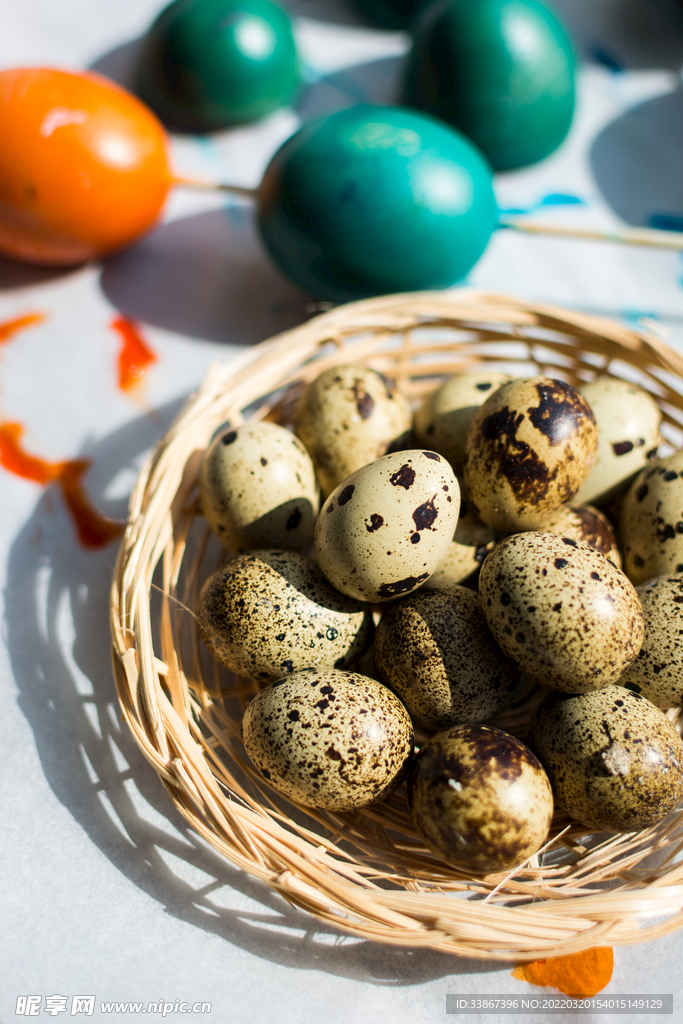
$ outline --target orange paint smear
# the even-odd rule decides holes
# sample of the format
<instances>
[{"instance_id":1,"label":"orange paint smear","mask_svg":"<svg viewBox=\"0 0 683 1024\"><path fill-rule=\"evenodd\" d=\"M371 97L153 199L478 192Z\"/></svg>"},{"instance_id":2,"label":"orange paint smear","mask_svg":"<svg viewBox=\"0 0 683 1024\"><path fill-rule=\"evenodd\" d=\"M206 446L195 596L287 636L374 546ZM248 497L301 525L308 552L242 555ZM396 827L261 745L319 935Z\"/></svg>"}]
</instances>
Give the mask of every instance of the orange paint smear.
<instances>
[{"instance_id":1,"label":"orange paint smear","mask_svg":"<svg viewBox=\"0 0 683 1024\"><path fill-rule=\"evenodd\" d=\"M122 347L119 354L119 387L125 391L129 390L142 379L148 366L157 361L157 356L148 346L142 337L136 324L123 316L113 319L110 326L119 333L122 340Z\"/></svg>"},{"instance_id":2,"label":"orange paint smear","mask_svg":"<svg viewBox=\"0 0 683 1024\"><path fill-rule=\"evenodd\" d=\"M91 466L91 460L83 459L49 462L27 453L21 445L21 438L25 430L21 424L8 422L0 425L0 465L15 475L42 485L57 482L61 488L67 505L74 521L80 542L87 548L97 548L105 546L121 535L125 524L103 516L91 503L82 484L82 478Z\"/></svg>"},{"instance_id":3,"label":"orange paint smear","mask_svg":"<svg viewBox=\"0 0 683 1024\"><path fill-rule=\"evenodd\" d=\"M42 322L46 319L45 314L39 313L34 313L8 321L4 323L0 324L0 345L11 339L17 333L26 328Z\"/></svg>"},{"instance_id":4,"label":"orange paint smear","mask_svg":"<svg viewBox=\"0 0 683 1024\"><path fill-rule=\"evenodd\" d=\"M572 998L586 998L594 996L608 984L612 977L614 961L612 947L600 947L586 950L576 954L534 961L530 963L518 964L512 972L514 977L538 986L547 986L555 988Z\"/></svg>"}]
</instances>

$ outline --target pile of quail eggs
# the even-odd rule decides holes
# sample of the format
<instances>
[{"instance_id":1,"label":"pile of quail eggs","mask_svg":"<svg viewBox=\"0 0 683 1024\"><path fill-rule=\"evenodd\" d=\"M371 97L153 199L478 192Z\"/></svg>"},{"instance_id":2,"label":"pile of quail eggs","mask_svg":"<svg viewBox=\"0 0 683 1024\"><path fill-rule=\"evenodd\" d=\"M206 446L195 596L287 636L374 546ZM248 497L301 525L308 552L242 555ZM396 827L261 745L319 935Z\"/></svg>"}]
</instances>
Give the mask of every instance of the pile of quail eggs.
<instances>
[{"instance_id":1,"label":"pile of quail eggs","mask_svg":"<svg viewBox=\"0 0 683 1024\"><path fill-rule=\"evenodd\" d=\"M244 748L260 774L273 788L303 806L338 811L357 809L382 798L407 777L408 802L416 827L434 853L459 871L479 876L520 866L546 843L555 807L594 831L633 832L652 826L672 810L683 796L683 745L665 710L683 701L683 453L659 459L661 412L649 394L631 383L604 377L576 388L545 376L517 379L491 372L457 375L429 395L416 413L387 379L363 365L342 365L326 370L303 390L292 430L266 421L224 428L205 453L200 479L202 511L231 556L203 585L196 610L202 636L213 657L233 671L257 680L261 688L243 715ZM529 724L529 745L490 724L520 693L520 679L550 688ZM415 728L424 739L416 752Z\"/></svg>"}]
</instances>

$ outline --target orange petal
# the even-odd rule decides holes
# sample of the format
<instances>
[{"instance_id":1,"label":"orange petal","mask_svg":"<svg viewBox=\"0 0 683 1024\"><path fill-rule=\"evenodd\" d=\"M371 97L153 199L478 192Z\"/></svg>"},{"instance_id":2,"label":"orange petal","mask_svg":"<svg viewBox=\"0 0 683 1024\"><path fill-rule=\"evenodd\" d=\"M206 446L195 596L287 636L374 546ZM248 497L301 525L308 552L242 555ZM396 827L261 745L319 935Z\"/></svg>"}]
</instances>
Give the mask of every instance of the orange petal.
<instances>
[{"instance_id":1,"label":"orange petal","mask_svg":"<svg viewBox=\"0 0 683 1024\"><path fill-rule=\"evenodd\" d=\"M592 997L604 988L611 980L614 960L612 947L600 947L590 949L574 954L518 964L512 972L514 977L538 986L546 986L555 988L567 995L576 998Z\"/></svg>"}]
</instances>

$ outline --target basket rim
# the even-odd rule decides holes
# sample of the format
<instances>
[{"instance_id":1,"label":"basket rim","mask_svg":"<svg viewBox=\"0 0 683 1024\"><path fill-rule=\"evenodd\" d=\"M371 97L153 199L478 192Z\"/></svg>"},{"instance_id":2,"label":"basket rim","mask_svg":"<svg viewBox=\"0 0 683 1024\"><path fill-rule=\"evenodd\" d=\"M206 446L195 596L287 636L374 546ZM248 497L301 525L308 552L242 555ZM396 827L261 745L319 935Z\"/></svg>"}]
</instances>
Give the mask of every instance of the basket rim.
<instances>
[{"instance_id":1,"label":"basket rim","mask_svg":"<svg viewBox=\"0 0 683 1024\"><path fill-rule=\"evenodd\" d=\"M264 882L291 903L351 934L397 945L426 947L472 957L510 961L576 952L595 945L632 943L665 934L683 926L683 864L645 887L560 897L537 886L538 902L509 906L469 899L454 899L452 894L382 888L350 865L340 865L323 845L313 852L292 849L272 822L266 826L255 809L228 797L206 773L207 759L177 659L163 659L154 654L151 597L154 570L162 563L167 578L178 579L183 555L169 548L179 524L188 529L186 510L203 449L187 439L190 426L208 440L225 418L226 392L233 400L257 374L264 396L278 390L303 366L320 366L324 346L336 346L336 362L353 361L343 348L345 339L369 332L407 333L422 328L480 329L482 325L513 325L509 339L537 343L522 332L542 328L600 346L611 359L623 356L683 378L683 358L652 332L635 330L603 317L466 287L450 292L419 292L377 297L338 306L265 341L223 364L214 364L141 467L131 495L126 529L118 552L111 592L112 665L122 712L143 754L156 770L177 808L195 829L233 863ZM161 630L167 641L171 627L168 600L163 598ZM658 920L642 929L639 924L650 917Z\"/></svg>"}]
</instances>

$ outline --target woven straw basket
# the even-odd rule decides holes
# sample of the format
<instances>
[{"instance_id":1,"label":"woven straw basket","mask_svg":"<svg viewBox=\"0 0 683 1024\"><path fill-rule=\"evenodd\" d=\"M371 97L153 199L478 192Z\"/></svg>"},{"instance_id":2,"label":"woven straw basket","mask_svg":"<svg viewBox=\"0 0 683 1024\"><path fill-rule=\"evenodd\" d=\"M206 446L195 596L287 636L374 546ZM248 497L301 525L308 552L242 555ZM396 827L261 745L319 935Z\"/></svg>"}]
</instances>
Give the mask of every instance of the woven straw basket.
<instances>
[{"instance_id":1,"label":"woven straw basket","mask_svg":"<svg viewBox=\"0 0 683 1024\"><path fill-rule=\"evenodd\" d=\"M359 361L391 376L415 405L445 376L485 365L526 376L539 372L575 383L606 374L638 382L656 397L664 413L663 433L672 449L683 447L683 359L647 329L641 332L595 317L468 290L451 293L420 293L382 297L338 307L253 349L228 365L214 368L140 471L114 576L111 603L115 679L124 717L180 812L224 857L266 883L294 905L354 935L384 943L431 948L476 958L527 960L575 952L596 945L632 943L666 934L683 925L683 864L675 861L683 842L683 810L640 834L590 836L585 828L556 815L547 847L510 874L468 878L440 862L419 839L408 814L404 786L382 803L350 814L318 812L295 806L276 794L253 769L240 740L240 717L256 691L256 683L216 667L201 644L192 611L200 585L225 555L208 529L198 502L197 478L202 453L220 425L264 418L288 425L301 387L330 365ZM524 738L529 713L540 697L532 691L493 723Z\"/></svg>"}]
</instances>

